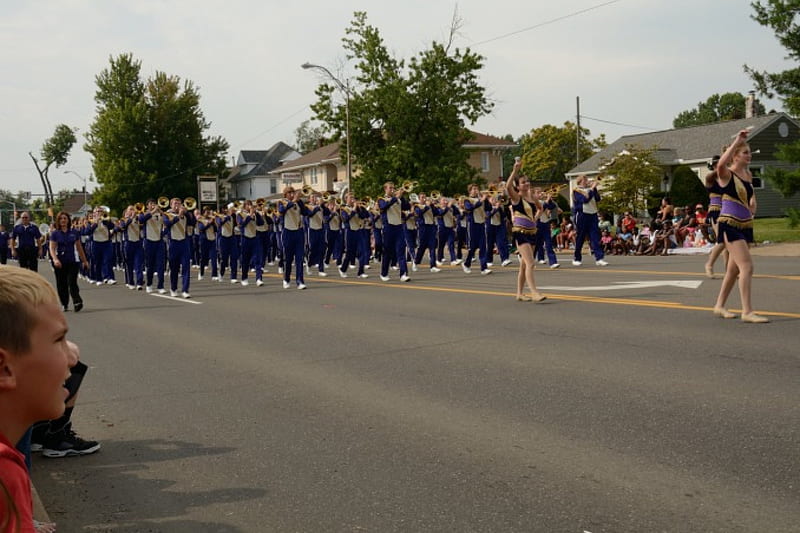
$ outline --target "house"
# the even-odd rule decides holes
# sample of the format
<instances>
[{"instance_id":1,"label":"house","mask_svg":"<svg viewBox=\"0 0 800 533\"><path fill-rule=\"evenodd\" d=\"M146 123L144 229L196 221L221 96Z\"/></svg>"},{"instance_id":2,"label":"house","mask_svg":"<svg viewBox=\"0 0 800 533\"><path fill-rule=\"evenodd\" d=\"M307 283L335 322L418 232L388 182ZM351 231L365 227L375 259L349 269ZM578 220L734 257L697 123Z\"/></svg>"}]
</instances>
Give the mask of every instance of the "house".
<instances>
[{"instance_id":1,"label":"house","mask_svg":"<svg viewBox=\"0 0 800 533\"><path fill-rule=\"evenodd\" d=\"M704 125L621 137L568 172L565 177L570 180L570 192L577 177L584 174L590 177L600 173L599 167L630 145L643 149L657 148L654 157L659 161L664 173L662 190L668 192L676 169L681 166L687 166L703 181L708 171L707 164L714 155L720 154L722 147L730 143L739 131L746 128L752 128L748 136L750 146L753 153L751 165L758 202L758 216L765 217L783 216L785 208L800 207L800 193L786 200L764 180L760 177L767 167L777 167L792 168L784 162L777 160L775 153L780 145L800 141L800 123L785 113L774 113L765 115Z\"/></svg>"},{"instance_id":2,"label":"house","mask_svg":"<svg viewBox=\"0 0 800 533\"><path fill-rule=\"evenodd\" d=\"M223 189L222 198L235 199L251 199L272 197L280 193L282 186L279 182L279 177L269 173L286 162L299 158L301 154L283 142L278 142L267 150L243 150L239 152L236 162L230 173L221 185Z\"/></svg>"},{"instance_id":3,"label":"house","mask_svg":"<svg viewBox=\"0 0 800 533\"><path fill-rule=\"evenodd\" d=\"M288 162L272 171L274 175L280 176L280 181L286 185L291 184L297 187L308 185L319 191L333 191L339 194L349 189L346 155L343 159L340 155L340 142L337 141L319 148L301 157ZM462 146L469 152L468 163L475 168L487 182L493 181L499 176L504 176L503 153L518 146L513 142L492 136L470 131L471 139ZM357 169L352 169L353 174L357 174Z\"/></svg>"},{"instance_id":4,"label":"house","mask_svg":"<svg viewBox=\"0 0 800 533\"><path fill-rule=\"evenodd\" d=\"M71 191L65 199L62 209L72 217L84 217L90 210L91 212L92 195L83 191Z\"/></svg>"}]
</instances>

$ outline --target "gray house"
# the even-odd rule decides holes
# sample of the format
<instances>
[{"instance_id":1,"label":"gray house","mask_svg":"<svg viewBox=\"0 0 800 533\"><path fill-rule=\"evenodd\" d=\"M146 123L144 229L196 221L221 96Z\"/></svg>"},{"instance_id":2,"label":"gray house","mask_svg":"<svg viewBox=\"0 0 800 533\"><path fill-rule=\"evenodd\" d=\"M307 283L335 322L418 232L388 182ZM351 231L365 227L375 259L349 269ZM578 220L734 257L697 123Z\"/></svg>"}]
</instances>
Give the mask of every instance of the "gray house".
<instances>
[{"instance_id":1,"label":"gray house","mask_svg":"<svg viewBox=\"0 0 800 533\"><path fill-rule=\"evenodd\" d=\"M227 197L231 199L253 199L270 197L280 193L281 184L278 176L269 173L286 162L299 158L301 154L283 142L278 142L267 150L243 150L239 153L236 164L227 178L225 186L228 190Z\"/></svg>"},{"instance_id":2,"label":"gray house","mask_svg":"<svg viewBox=\"0 0 800 533\"><path fill-rule=\"evenodd\" d=\"M600 166L630 145L645 149L658 147L654 155L664 170L662 190L669 191L675 170L680 166L687 166L697 174L700 180L709 172L706 165L713 155L720 153L723 146L729 144L737 133L744 128L752 128L749 134L749 143L753 152L751 167L758 201L758 217L782 216L787 207L800 208L800 193L786 200L765 181L759 177L767 167L779 167L790 168L783 162L776 159L775 153L780 145L800 141L800 123L785 113L774 113L766 115L704 125L621 137L568 172L566 176L570 181L571 189L576 178L583 174L590 176L598 174Z\"/></svg>"}]
</instances>

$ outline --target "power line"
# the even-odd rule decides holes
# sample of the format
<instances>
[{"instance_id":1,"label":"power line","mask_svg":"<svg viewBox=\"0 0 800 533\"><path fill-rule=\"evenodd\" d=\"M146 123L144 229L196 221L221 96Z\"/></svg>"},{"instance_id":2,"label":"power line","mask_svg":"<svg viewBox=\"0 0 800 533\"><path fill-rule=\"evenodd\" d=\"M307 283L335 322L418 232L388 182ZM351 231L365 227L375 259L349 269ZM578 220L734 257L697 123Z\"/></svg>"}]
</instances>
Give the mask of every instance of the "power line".
<instances>
[{"instance_id":1,"label":"power line","mask_svg":"<svg viewBox=\"0 0 800 533\"><path fill-rule=\"evenodd\" d=\"M654 131L658 131L664 128L655 128L629 124L612 121L590 117L585 115L580 115L579 117L598 122L615 125L635 128L640 129Z\"/></svg>"},{"instance_id":2,"label":"power line","mask_svg":"<svg viewBox=\"0 0 800 533\"><path fill-rule=\"evenodd\" d=\"M492 38L473 44L473 46L478 46L529 31L569 18L603 7L619 2L621 0L613 0L564 15L538 24L518 30Z\"/></svg>"}]
</instances>

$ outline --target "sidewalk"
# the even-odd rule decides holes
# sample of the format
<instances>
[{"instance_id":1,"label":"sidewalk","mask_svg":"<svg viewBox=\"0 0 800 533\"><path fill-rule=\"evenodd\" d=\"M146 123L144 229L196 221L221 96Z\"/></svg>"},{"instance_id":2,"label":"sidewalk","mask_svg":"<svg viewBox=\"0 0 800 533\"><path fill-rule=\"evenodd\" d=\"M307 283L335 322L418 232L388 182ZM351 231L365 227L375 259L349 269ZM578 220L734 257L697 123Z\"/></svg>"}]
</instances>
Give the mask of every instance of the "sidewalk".
<instances>
[{"instance_id":1,"label":"sidewalk","mask_svg":"<svg viewBox=\"0 0 800 533\"><path fill-rule=\"evenodd\" d=\"M790 242L788 243L780 243L760 244L751 248L751 255L756 256L785 257L800 257L800 242Z\"/></svg>"}]
</instances>

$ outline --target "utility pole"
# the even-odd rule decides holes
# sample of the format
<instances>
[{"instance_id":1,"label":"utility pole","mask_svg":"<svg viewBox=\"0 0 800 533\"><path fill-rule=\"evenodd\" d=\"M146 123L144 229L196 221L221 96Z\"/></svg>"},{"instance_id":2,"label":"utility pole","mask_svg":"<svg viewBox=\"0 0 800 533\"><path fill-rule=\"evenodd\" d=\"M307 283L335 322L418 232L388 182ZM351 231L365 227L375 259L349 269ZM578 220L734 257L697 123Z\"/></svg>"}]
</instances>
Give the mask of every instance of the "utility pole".
<instances>
[{"instance_id":1,"label":"utility pole","mask_svg":"<svg viewBox=\"0 0 800 533\"><path fill-rule=\"evenodd\" d=\"M581 129L581 125L580 118L581 118L580 111L580 97L576 95L576 166L580 164Z\"/></svg>"}]
</instances>

